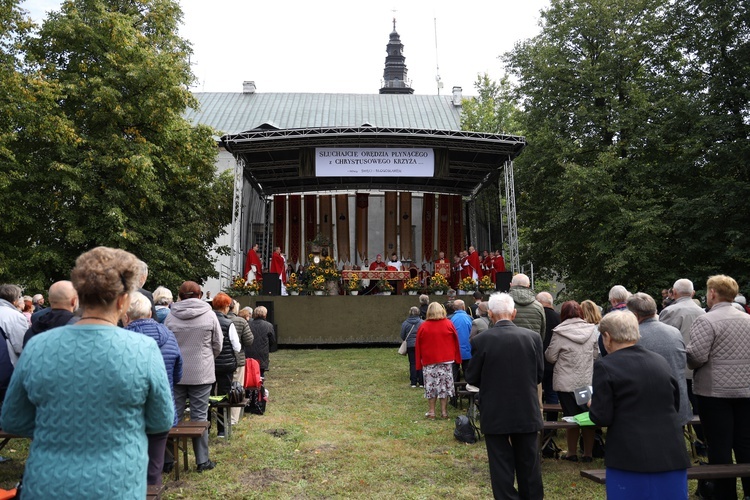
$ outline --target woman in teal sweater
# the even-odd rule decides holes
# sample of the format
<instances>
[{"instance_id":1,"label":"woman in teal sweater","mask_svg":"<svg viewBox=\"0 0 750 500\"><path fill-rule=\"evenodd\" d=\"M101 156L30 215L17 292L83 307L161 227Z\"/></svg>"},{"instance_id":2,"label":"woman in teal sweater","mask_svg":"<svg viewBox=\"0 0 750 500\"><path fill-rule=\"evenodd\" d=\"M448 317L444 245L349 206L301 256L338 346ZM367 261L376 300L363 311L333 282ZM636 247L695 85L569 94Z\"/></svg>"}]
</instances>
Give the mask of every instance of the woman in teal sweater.
<instances>
[{"instance_id":1,"label":"woman in teal sweater","mask_svg":"<svg viewBox=\"0 0 750 500\"><path fill-rule=\"evenodd\" d=\"M129 306L131 292L136 289L139 277L137 259L126 251L100 247L80 255L71 274L71 280L78 293L83 313L79 323L54 329L34 337L26 346L16 367L3 405L2 428L8 432L33 438L24 473L24 498L77 498L142 499L146 497L147 434L167 432L173 424L174 406L163 360L157 344L151 338L116 327L117 322Z\"/></svg>"}]
</instances>

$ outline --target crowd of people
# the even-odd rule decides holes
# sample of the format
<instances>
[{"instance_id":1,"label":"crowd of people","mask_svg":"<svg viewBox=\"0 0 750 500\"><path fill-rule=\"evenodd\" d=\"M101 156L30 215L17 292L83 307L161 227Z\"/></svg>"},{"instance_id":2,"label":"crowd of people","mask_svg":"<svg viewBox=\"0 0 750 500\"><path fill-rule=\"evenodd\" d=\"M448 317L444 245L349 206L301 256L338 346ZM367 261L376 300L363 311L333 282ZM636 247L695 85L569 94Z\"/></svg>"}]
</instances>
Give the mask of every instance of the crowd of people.
<instances>
[{"instance_id":1,"label":"crowd of people","mask_svg":"<svg viewBox=\"0 0 750 500\"><path fill-rule=\"evenodd\" d=\"M188 399L191 421L209 421L209 396L226 394L234 380L243 383L246 358L256 359L264 376L269 367L269 346L275 342L274 327L265 320L267 312L264 307L239 309L239 304L223 292L206 302L199 284L187 280L180 286L176 303L169 289L160 286L152 293L142 288L148 279L148 266L126 251L100 246L79 256L69 280L56 282L48 290L49 307L44 307L43 297L35 302L38 310L27 318L21 288L10 284L0 285L0 330L6 342L0 342L0 418L4 432L33 438L24 470L23 485L24 497L75 496L79 498L119 497L145 497L147 485L160 485L162 474L173 469L174 459L167 444L169 431L183 419ZM208 432L192 441L198 473L213 469L217 465L209 458ZM243 408L232 408L231 423L236 425ZM222 438L224 421L217 418L218 436ZM80 405L86 405L85 418L81 418Z\"/></svg>"},{"instance_id":2,"label":"crowd of people","mask_svg":"<svg viewBox=\"0 0 750 500\"><path fill-rule=\"evenodd\" d=\"M632 293L619 284L610 288L608 306L604 309L591 300L562 302L557 312L549 292L532 293L527 275L514 275L509 292L492 294L487 302L480 293L468 311L464 301L451 296L443 305L421 295L419 307L412 307L400 333L409 346L409 373L411 387L424 386L424 395L429 404L426 419L436 418L436 401L440 400L442 417L446 417L446 403L460 378L479 389L481 427L486 439L492 485L496 498L543 498L537 434L543 427L541 404L559 404L564 416L575 417L587 412L595 427L606 427L607 498L687 498L687 469L690 465L682 429L698 414L696 449L713 464L750 463L750 313L734 279L723 275L711 276L706 283L705 308L696 298L692 281L679 278L658 305L653 297L643 292ZM591 463L597 430L593 425L567 430L565 460ZM714 481L714 498L737 498L734 478ZM575 394L588 388L591 400L581 403ZM744 494L750 497L750 479L742 478ZM548 411L547 418L557 420L557 414Z\"/></svg>"}]
</instances>

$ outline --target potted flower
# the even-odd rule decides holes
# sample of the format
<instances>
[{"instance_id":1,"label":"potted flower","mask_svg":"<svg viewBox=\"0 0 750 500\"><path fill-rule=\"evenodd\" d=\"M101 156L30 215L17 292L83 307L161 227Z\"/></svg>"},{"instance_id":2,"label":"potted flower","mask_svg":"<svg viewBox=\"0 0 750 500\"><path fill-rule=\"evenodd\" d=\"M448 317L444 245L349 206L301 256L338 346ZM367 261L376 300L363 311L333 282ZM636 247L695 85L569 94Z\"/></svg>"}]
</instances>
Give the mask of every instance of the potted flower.
<instances>
[{"instance_id":1,"label":"potted flower","mask_svg":"<svg viewBox=\"0 0 750 500\"><path fill-rule=\"evenodd\" d=\"M262 283L258 280L256 279L247 285L247 289L249 293L249 295L257 295L261 292L262 288Z\"/></svg>"},{"instance_id":2,"label":"potted flower","mask_svg":"<svg viewBox=\"0 0 750 500\"><path fill-rule=\"evenodd\" d=\"M477 285L474 279L470 277L465 277L458 283L458 288L462 295L465 295L467 292L476 290Z\"/></svg>"},{"instance_id":3,"label":"potted flower","mask_svg":"<svg viewBox=\"0 0 750 500\"><path fill-rule=\"evenodd\" d=\"M495 284L491 280L490 275L485 275L487 276L482 277L478 284L479 291L485 294L492 292L495 288Z\"/></svg>"},{"instance_id":4,"label":"potted flower","mask_svg":"<svg viewBox=\"0 0 750 500\"><path fill-rule=\"evenodd\" d=\"M382 279L378 282L377 286L380 292L384 294L385 295L391 295L391 294L394 290L393 286L386 280Z\"/></svg>"},{"instance_id":5,"label":"potted flower","mask_svg":"<svg viewBox=\"0 0 750 500\"><path fill-rule=\"evenodd\" d=\"M350 295L358 295L359 290L361 286L361 281L357 273L353 273L350 278L347 284L347 288L349 291Z\"/></svg>"},{"instance_id":6,"label":"potted flower","mask_svg":"<svg viewBox=\"0 0 750 500\"><path fill-rule=\"evenodd\" d=\"M249 284L246 279L240 276L233 277L233 279L231 284L225 289L225 293L231 297L235 298L246 295L249 295L251 290Z\"/></svg>"},{"instance_id":7,"label":"potted flower","mask_svg":"<svg viewBox=\"0 0 750 500\"><path fill-rule=\"evenodd\" d=\"M416 295L420 288L420 281L418 277L414 277L409 279L405 281L404 286L404 290L406 290L409 295Z\"/></svg>"},{"instance_id":8,"label":"potted flower","mask_svg":"<svg viewBox=\"0 0 750 500\"><path fill-rule=\"evenodd\" d=\"M431 277L430 284L430 290L436 295L441 295L448 291L449 285L445 277L442 274L436 273Z\"/></svg>"},{"instance_id":9,"label":"potted flower","mask_svg":"<svg viewBox=\"0 0 750 500\"><path fill-rule=\"evenodd\" d=\"M325 290L326 284L325 280L321 274L313 279L310 283L310 290L314 292L315 295L323 295Z\"/></svg>"},{"instance_id":10,"label":"potted flower","mask_svg":"<svg viewBox=\"0 0 750 500\"><path fill-rule=\"evenodd\" d=\"M292 272L286 285L286 289L290 295L299 295L299 293L302 289L302 285L298 282L298 278L296 274Z\"/></svg>"}]
</instances>

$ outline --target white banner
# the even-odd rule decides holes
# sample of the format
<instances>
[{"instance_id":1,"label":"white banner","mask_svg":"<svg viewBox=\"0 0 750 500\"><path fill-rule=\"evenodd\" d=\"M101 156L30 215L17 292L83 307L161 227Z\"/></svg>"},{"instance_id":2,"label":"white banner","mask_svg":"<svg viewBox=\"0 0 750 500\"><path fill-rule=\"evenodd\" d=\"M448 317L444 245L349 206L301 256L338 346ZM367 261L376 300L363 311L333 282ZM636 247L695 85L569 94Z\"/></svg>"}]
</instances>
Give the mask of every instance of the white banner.
<instances>
[{"instance_id":1,"label":"white banner","mask_svg":"<svg viewBox=\"0 0 750 500\"><path fill-rule=\"evenodd\" d=\"M316 148L315 158L316 176L321 177L430 177L434 177L434 151L429 148Z\"/></svg>"}]
</instances>

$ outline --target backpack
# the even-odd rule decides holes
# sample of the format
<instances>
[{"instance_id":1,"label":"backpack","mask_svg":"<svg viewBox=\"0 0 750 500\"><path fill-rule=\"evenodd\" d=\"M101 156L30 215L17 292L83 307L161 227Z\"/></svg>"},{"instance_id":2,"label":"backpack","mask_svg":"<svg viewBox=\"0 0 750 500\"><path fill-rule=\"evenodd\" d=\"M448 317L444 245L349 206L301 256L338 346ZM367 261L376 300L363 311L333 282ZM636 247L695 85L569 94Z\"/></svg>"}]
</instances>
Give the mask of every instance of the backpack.
<instances>
[{"instance_id":1,"label":"backpack","mask_svg":"<svg viewBox=\"0 0 750 500\"><path fill-rule=\"evenodd\" d=\"M244 386L247 389L256 389L262 386L262 382L260 371L260 367L259 363L256 359L250 358L246 358Z\"/></svg>"},{"instance_id":2,"label":"backpack","mask_svg":"<svg viewBox=\"0 0 750 500\"><path fill-rule=\"evenodd\" d=\"M465 443L472 444L476 443L480 438L479 430L475 427L466 415L461 415L456 418L455 423L454 437L458 440Z\"/></svg>"},{"instance_id":3,"label":"backpack","mask_svg":"<svg viewBox=\"0 0 750 500\"><path fill-rule=\"evenodd\" d=\"M557 445L552 436L545 436L546 441L542 449L541 453L543 458L548 458L559 459L562 449Z\"/></svg>"},{"instance_id":4,"label":"backpack","mask_svg":"<svg viewBox=\"0 0 750 500\"><path fill-rule=\"evenodd\" d=\"M230 389L228 393L228 400L230 404L238 404L242 402L245 397L245 390L243 386L237 381L233 381L231 385Z\"/></svg>"},{"instance_id":5,"label":"backpack","mask_svg":"<svg viewBox=\"0 0 750 500\"><path fill-rule=\"evenodd\" d=\"M260 387L255 389L246 388L246 395L249 400L245 408L245 412L260 415L264 415L266 408L266 404L268 397L268 393L264 386L261 383Z\"/></svg>"}]
</instances>

